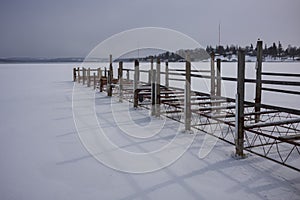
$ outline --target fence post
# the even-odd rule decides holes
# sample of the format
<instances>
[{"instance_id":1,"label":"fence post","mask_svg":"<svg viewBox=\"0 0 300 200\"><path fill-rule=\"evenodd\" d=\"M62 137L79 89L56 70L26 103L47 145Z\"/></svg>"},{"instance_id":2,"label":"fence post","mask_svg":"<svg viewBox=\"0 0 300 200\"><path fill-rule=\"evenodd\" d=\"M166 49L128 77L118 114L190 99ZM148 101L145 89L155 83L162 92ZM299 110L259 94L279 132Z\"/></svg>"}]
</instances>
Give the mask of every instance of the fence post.
<instances>
[{"instance_id":1,"label":"fence post","mask_svg":"<svg viewBox=\"0 0 300 200\"><path fill-rule=\"evenodd\" d=\"M218 58L217 61L217 75L216 86L217 84L216 91L216 95L217 97L221 97L221 59ZM217 106L220 106L220 103L216 103ZM220 111L218 108L217 112L221 112Z\"/></svg>"},{"instance_id":2,"label":"fence post","mask_svg":"<svg viewBox=\"0 0 300 200\"><path fill-rule=\"evenodd\" d=\"M119 63L119 78L118 76L119 80L119 102L123 102L123 63L121 60Z\"/></svg>"},{"instance_id":3,"label":"fence post","mask_svg":"<svg viewBox=\"0 0 300 200\"><path fill-rule=\"evenodd\" d=\"M150 82L148 83L152 83L152 79L153 67L153 56L151 56L150 61L150 71L149 75L150 77L149 78Z\"/></svg>"},{"instance_id":4,"label":"fence post","mask_svg":"<svg viewBox=\"0 0 300 200\"><path fill-rule=\"evenodd\" d=\"M262 50L263 42L259 40L257 42L257 55L256 72L256 88L255 105L255 112L260 112L261 98L261 91L262 85L261 81L262 77L261 72L262 74L262 60L263 52ZM255 114L255 123L259 122L260 120L260 114L256 113L258 114Z\"/></svg>"},{"instance_id":5,"label":"fence post","mask_svg":"<svg viewBox=\"0 0 300 200\"><path fill-rule=\"evenodd\" d=\"M97 71L98 75L97 73L98 77L98 79L100 79L102 75L101 74L101 68L98 68Z\"/></svg>"},{"instance_id":6,"label":"fence post","mask_svg":"<svg viewBox=\"0 0 300 200\"><path fill-rule=\"evenodd\" d=\"M112 59L112 55L108 56L110 57L110 62L108 76L107 86L108 92L107 90L108 96L112 96L112 88L113 72Z\"/></svg>"},{"instance_id":7,"label":"fence post","mask_svg":"<svg viewBox=\"0 0 300 200\"><path fill-rule=\"evenodd\" d=\"M94 91L96 88L96 73L94 71L93 76L93 81Z\"/></svg>"},{"instance_id":8,"label":"fence post","mask_svg":"<svg viewBox=\"0 0 300 200\"><path fill-rule=\"evenodd\" d=\"M78 74L78 83L80 83L80 68L78 66L77 70Z\"/></svg>"},{"instance_id":9,"label":"fence post","mask_svg":"<svg viewBox=\"0 0 300 200\"><path fill-rule=\"evenodd\" d=\"M119 81L120 75L120 64L121 60L119 63L119 66L117 72L117 78Z\"/></svg>"},{"instance_id":10,"label":"fence post","mask_svg":"<svg viewBox=\"0 0 300 200\"><path fill-rule=\"evenodd\" d=\"M169 72L168 61L164 64L166 64L165 67L165 85L168 89L169 85Z\"/></svg>"},{"instance_id":11,"label":"fence post","mask_svg":"<svg viewBox=\"0 0 300 200\"><path fill-rule=\"evenodd\" d=\"M139 64L138 60L135 60L134 65L134 81L133 85L134 83L133 87L134 99L134 107L137 108L138 106L138 92L137 88L138 90L139 74Z\"/></svg>"},{"instance_id":12,"label":"fence post","mask_svg":"<svg viewBox=\"0 0 300 200\"><path fill-rule=\"evenodd\" d=\"M240 157L244 156L243 152L244 144L244 100L245 92L244 94L245 78L245 55L244 50L240 49L239 48L238 55L238 71L237 75L238 75L237 80L237 84L236 105L236 117L235 128L236 136L235 140L236 146L236 155Z\"/></svg>"},{"instance_id":13,"label":"fence post","mask_svg":"<svg viewBox=\"0 0 300 200\"><path fill-rule=\"evenodd\" d=\"M221 59L217 59L217 80L216 84L217 82L216 92L216 96L220 97L221 95Z\"/></svg>"},{"instance_id":14,"label":"fence post","mask_svg":"<svg viewBox=\"0 0 300 200\"><path fill-rule=\"evenodd\" d=\"M155 94L156 95L155 102L155 107L156 105L155 111L156 117L160 117L160 59L158 58L157 57L156 73L156 86L155 91L156 89Z\"/></svg>"},{"instance_id":15,"label":"fence post","mask_svg":"<svg viewBox=\"0 0 300 200\"><path fill-rule=\"evenodd\" d=\"M213 51L211 54L211 93L210 91L211 95L211 97L212 99L215 95L215 68L214 64L215 56Z\"/></svg>"},{"instance_id":16,"label":"fence post","mask_svg":"<svg viewBox=\"0 0 300 200\"><path fill-rule=\"evenodd\" d=\"M151 116L155 116L156 114L155 110L156 106L155 104L156 98L156 92L155 94L156 90L155 91L156 85L155 87L156 83L156 70L153 70L152 68L151 75L151 102L152 100L151 104L152 102L151 111Z\"/></svg>"},{"instance_id":17,"label":"fence post","mask_svg":"<svg viewBox=\"0 0 300 200\"><path fill-rule=\"evenodd\" d=\"M90 75L90 68L88 68L87 73L87 86L90 87L91 78Z\"/></svg>"},{"instance_id":18,"label":"fence post","mask_svg":"<svg viewBox=\"0 0 300 200\"><path fill-rule=\"evenodd\" d=\"M185 126L185 130L186 132L191 131L191 65L190 58L189 54L187 54L186 59L186 75L185 80L184 101L184 114Z\"/></svg>"},{"instance_id":19,"label":"fence post","mask_svg":"<svg viewBox=\"0 0 300 200\"><path fill-rule=\"evenodd\" d=\"M77 81L76 80L76 68L73 68L73 82Z\"/></svg>"},{"instance_id":20,"label":"fence post","mask_svg":"<svg viewBox=\"0 0 300 200\"><path fill-rule=\"evenodd\" d=\"M104 77L107 77L107 68L105 66L104 73Z\"/></svg>"},{"instance_id":21,"label":"fence post","mask_svg":"<svg viewBox=\"0 0 300 200\"><path fill-rule=\"evenodd\" d=\"M99 69L99 92L102 92L103 90L103 86L102 75L102 71L100 67Z\"/></svg>"},{"instance_id":22,"label":"fence post","mask_svg":"<svg viewBox=\"0 0 300 200\"><path fill-rule=\"evenodd\" d=\"M82 69L83 75L82 79L83 77L83 85L85 85L85 76L86 76L85 72L85 68L83 67Z\"/></svg>"}]
</instances>

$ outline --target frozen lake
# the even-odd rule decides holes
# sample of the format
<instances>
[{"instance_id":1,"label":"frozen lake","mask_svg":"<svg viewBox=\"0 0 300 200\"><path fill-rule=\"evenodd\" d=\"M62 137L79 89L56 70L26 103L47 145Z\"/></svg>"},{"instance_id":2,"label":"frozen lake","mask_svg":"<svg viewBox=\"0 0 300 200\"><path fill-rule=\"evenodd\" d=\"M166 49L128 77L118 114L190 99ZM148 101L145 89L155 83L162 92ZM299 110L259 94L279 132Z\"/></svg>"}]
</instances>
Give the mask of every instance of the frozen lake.
<instances>
[{"instance_id":1,"label":"frozen lake","mask_svg":"<svg viewBox=\"0 0 300 200\"><path fill-rule=\"evenodd\" d=\"M42 199L113 199L121 200L144 199L228 199L232 200L245 199L253 200L260 199L281 199L298 200L300 196L300 173L260 157L252 155L243 160L236 160L231 157L234 147L220 140L210 153L204 159L199 159L197 155L200 147L203 142L204 134L197 134L193 143L184 155L173 164L156 172L141 174L133 174L117 171L105 166L94 159L83 146L78 136L73 119L72 106L72 93L73 89L72 74L72 68L79 66L78 63L66 63L62 64L0 64L0 71L0 161L0 199L6 200L23 199L37 200ZM117 129L107 106L110 101L105 94L96 93L95 107L99 121L105 123L105 128L111 132L110 136L115 142L125 146L130 150L140 150L155 149L162 144L173 134L172 128L178 126L178 122L166 121L165 137L156 138L144 141L125 136ZM263 66L266 72L273 68L285 73L287 67L295 73L299 73L298 63L282 63L287 66L283 69L279 63L268 63ZM143 110L131 110L136 113L136 123L142 123L149 118L148 112ZM224 63L222 73L227 76L234 76L235 70L231 68L234 63ZM235 89L225 89L228 95L234 94ZM247 66L247 73L251 73L251 69ZM101 65L89 64L92 66L101 67ZM84 86L84 90L92 90ZM287 102L293 102L288 97ZM129 67L134 64L125 64ZM278 101L285 102L284 98ZM254 66L253 62L248 66Z\"/></svg>"}]
</instances>

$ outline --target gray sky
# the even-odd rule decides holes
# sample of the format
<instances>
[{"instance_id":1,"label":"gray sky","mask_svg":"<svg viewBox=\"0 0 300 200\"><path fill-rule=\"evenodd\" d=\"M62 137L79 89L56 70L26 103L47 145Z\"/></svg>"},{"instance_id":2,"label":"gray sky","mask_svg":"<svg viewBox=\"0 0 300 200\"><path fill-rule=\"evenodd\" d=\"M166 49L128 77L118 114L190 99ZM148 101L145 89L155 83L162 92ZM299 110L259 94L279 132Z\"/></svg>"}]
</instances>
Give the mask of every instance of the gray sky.
<instances>
[{"instance_id":1,"label":"gray sky","mask_svg":"<svg viewBox=\"0 0 300 200\"><path fill-rule=\"evenodd\" d=\"M255 44L257 39L260 38L269 45L280 40L285 48L288 44L300 46L300 0L175 0L73 0L0 0L0 57L52 57L85 56L99 43L112 35L128 29L149 26L169 28L185 33L196 40L204 46L209 45L215 46L218 42L218 25L221 21L221 44L228 44L247 45L251 43Z\"/></svg>"}]
</instances>

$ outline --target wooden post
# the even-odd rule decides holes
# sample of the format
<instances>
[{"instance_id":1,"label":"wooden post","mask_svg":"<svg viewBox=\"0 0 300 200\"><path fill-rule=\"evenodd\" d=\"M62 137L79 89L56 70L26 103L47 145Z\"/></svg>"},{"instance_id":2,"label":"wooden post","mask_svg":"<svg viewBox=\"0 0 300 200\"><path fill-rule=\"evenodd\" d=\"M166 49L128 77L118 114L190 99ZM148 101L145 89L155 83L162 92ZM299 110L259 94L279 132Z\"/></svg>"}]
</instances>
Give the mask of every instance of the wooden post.
<instances>
[{"instance_id":1,"label":"wooden post","mask_svg":"<svg viewBox=\"0 0 300 200\"><path fill-rule=\"evenodd\" d=\"M94 71L93 76L93 81L94 91L96 88L96 73Z\"/></svg>"},{"instance_id":2,"label":"wooden post","mask_svg":"<svg viewBox=\"0 0 300 200\"><path fill-rule=\"evenodd\" d=\"M121 60L119 63L119 78L118 76L119 80L119 102L123 102L123 63Z\"/></svg>"},{"instance_id":3,"label":"wooden post","mask_svg":"<svg viewBox=\"0 0 300 200\"><path fill-rule=\"evenodd\" d=\"M153 67L153 56L151 56L150 63L150 77L149 78L151 82L149 83L152 83L152 79Z\"/></svg>"},{"instance_id":4,"label":"wooden post","mask_svg":"<svg viewBox=\"0 0 300 200\"><path fill-rule=\"evenodd\" d=\"M139 84L140 80L140 72L139 65L139 61L137 60L138 63L137 68L137 84Z\"/></svg>"},{"instance_id":5,"label":"wooden post","mask_svg":"<svg viewBox=\"0 0 300 200\"><path fill-rule=\"evenodd\" d=\"M255 112L260 112L261 106L261 93L262 83L261 81L262 77L261 72L262 74L262 63L263 49L262 51L263 42L259 40L257 42L257 55L256 72L256 88L255 105ZM260 120L260 114L255 114L255 123L259 122Z\"/></svg>"},{"instance_id":6,"label":"wooden post","mask_svg":"<svg viewBox=\"0 0 300 200\"><path fill-rule=\"evenodd\" d=\"M157 57L156 73L156 86L155 91L156 89L155 94L156 95L155 102L155 107L156 105L155 111L156 117L160 117L160 59L158 58Z\"/></svg>"},{"instance_id":7,"label":"wooden post","mask_svg":"<svg viewBox=\"0 0 300 200\"><path fill-rule=\"evenodd\" d=\"M215 95L218 97L222 96L221 95L221 59L218 58L217 61L217 70L216 74L217 72L216 83L216 90ZM213 103L212 105L218 106L222 105L219 103ZM217 109L216 112L219 113L220 113L220 109Z\"/></svg>"},{"instance_id":8,"label":"wooden post","mask_svg":"<svg viewBox=\"0 0 300 200\"><path fill-rule=\"evenodd\" d=\"M217 61L217 80L216 84L217 82L216 92L216 96L220 97L221 95L221 59L218 58Z\"/></svg>"},{"instance_id":9,"label":"wooden post","mask_svg":"<svg viewBox=\"0 0 300 200\"><path fill-rule=\"evenodd\" d=\"M73 82L77 81L76 80L76 68L73 68Z\"/></svg>"},{"instance_id":10,"label":"wooden post","mask_svg":"<svg viewBox=\"0 0 300 200\"><path fill-rule=\"evenodd\" d=\"M117 77L119 81L120 78L120 63L119 61L119 66L117 72Z\"/></svg>"},{"instance_id":11,"label":"wooden post","mask_svg":"<svg viewBox=\"0 0 300 200\"><path fill-rule=\"evenodd\" d=\"M83 77L83 85L85 85L85 76L86 76L85 72L85 68L83 67L82 69L83 75L82 79Z\"/></svg>"},{"instance_id":12,"label":"wooden post","mask_svg":"<svg viewBox=\"0 0 300 200\"><path fill-rule=\"evenodd\" d=\"M156 82L156 70L153 70L152 68L151 77L151 99L152 103L151 108L151 116L155 116L156 114L155 110L156 106L155 104L156 98L156 92L155 94L156 90L155 88Z\"/></svg>"},{"instance_id":13,"label":"wooden post","mask_svg":"<svg viewBox=\"0 0 300 200\"><path fill-rule=\"evenodd\" d=\"M102 75L101 72L101 68L98 68L97 71L98 75L97 73L98 77L98 79L100 79Z\"/></svg>"},{"instance_id":14,"label":"wooden post","mask_svg":"<svg viewBox=\"0 0 300 200\"><path fill-rule=\"evenodd\" d=\"M137 108L138 106L138 90L139 74L139 64L138 60L135 60L134 65L134 80L133 85L134 101L134 107Z\"/></svg>"},{"instance_id":15,"label":"wooden post","mask_svg":"<svg viewBox=\"0 0 300 200\"><path fill-rule=\"evenodd\" d=\"M98 69L99 83L99 92L102 92L103 91L102 78L102 72L101 68Z\"/></svg>"},{"instance_id":16,"label":"wooden post","mask_svg":"<svg viewBox=\"0 0 300 200\"><path fill-rule=\"evenodd\" d=\"M138 87L139 75L139 61L137 60L135 60L134 65L134 89L135 91Z\"/></svg>"},{"instance_id":17,"label":"wooden post","mask_svg":"<svg viewBox=\"0 0 300 200\"><path fill-rule=\"evenodd\" d=\"M112 72L108 71L107 74L107 79L106 77L107 83L106 87L107 91L107 95L109 96L113 96L112 95L111 91L110 93L111 89L110 91L111 87L110 88L111 84L111 77L110 73Z\"/></svg>"},{"instance_id":18,"label":"wooden post","mask_svg":"<svg viewBox=\"0 0 300 200\"><path fill-rule=\"evenodd\" d=\"M112 59L112 55L110 55L110 62L109 69L107 85L107 90L108 96L112 96L112 88L113 72Z\"/></svg>"},{"instance_id":19,"label":"wooden post","mask_svg":"<svg viewBox=\"0 0 300 200\"><path fill-rule=\"evenodd\" d=\"M169 72L168 61L164 64L166 64L165 67L165 85L168 89L169 85Z\"/></svg>"},{"instance_id":20,"label":"wooden post","mask_svg":"<svg viewBox=\"0 0 300 200\"><path fill-rule=\"evenodd\" d=\"M184 101L184 115L185 131L187 132L191 131L191 65L190 58L189 54L187 54L186 61L186 75L185 80Z\"/></svg>"},{"instance_id":21,"label":"wooden post","mask_svg":"<svg viewBox=\"0 0 300 200\"><path fill-rule=\"evenodd\" d=\"M236 155L240 157L244 156L243 152L244 144L244 99L245 93L244 95L245 77L245 54L243 50L239 49L238 54L238 71L237 84L236 105L236 117L235 128L236 136L235 140L236 146Z\"/></svg>"},{"instance_id":22,"label":"wooden post","mask_svg":"<svg viewBox=\"0 0 300 200\"><path fill-rule=\"evenodd\" d=\"M104 73L104 77L107 77L107 68L105 66Z\"/></svg>"},{"instance_id":23,"label":"wooden post","mask_svg":"<svg viewBox=\"0 0 300 200\"><path fill-rule=\"evenodd\" d=\"M80 83L80 68L78 66L77 70L78 74L78 83Z\"/></svg>"},{"instance_id":24,"label":"wooden post","mask_svg":"<svg viewBox=\"0 0 300 200\"><path fill-rule=\"evenodd\" d=\"M90 75L90 68L88 68L87 73L87 86L90 87L91 78Z\"/></svg>"},{"instance_id":25,"label":"wooden post","mask_svg":"<svg viewBox=\"0 0 300 200\"><path fill-rule=\"evenodd\" d=\"M215 56L213 51L211 54L211 93L210 91L211 95L211 97L212 99L215 95L215 69L214 62Z\"/></svg>"}]
</instances>

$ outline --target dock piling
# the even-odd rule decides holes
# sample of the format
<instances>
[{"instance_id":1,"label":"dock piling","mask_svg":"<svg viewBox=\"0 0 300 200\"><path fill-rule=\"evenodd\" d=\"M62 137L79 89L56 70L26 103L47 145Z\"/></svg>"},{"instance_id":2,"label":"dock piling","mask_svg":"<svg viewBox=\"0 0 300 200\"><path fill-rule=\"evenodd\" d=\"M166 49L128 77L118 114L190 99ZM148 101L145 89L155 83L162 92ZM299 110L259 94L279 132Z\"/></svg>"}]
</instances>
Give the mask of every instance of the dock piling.
<instances>
[{"instance_id":1,"label":"dock piling","mask_svg":"<svg viewBox=\"0 0 300 200\"><path fill-rule=\"evenodd\" d=\"M236 134L235 138L236 148L236 155L240 157L244 157L243 148L244 150L244 100L245 92L244 94L245 72L245 55L244 50L240 49L239 48L238 55L238 71L237 75L238 75L237 80L237 84L236 105L236 115L235 130Z\"/></svg>"},{"instance_id":2,"label":"dock piling","mask_svg":"<svg viewBox=\"0 0 300 200\"><path fill-rule=\"evenodd\" d=\"M257 54L256 71L256 86L255 103L255 112L259 114L256 114L255 117L255 123L259 122L260 120L260 115L259 113L261 109L260 107L261 103L261 99L262 83L262 54L263 54L262 50L263 42L259 40L258 42L257 40Z\"/></svg>"}]
</instances>

